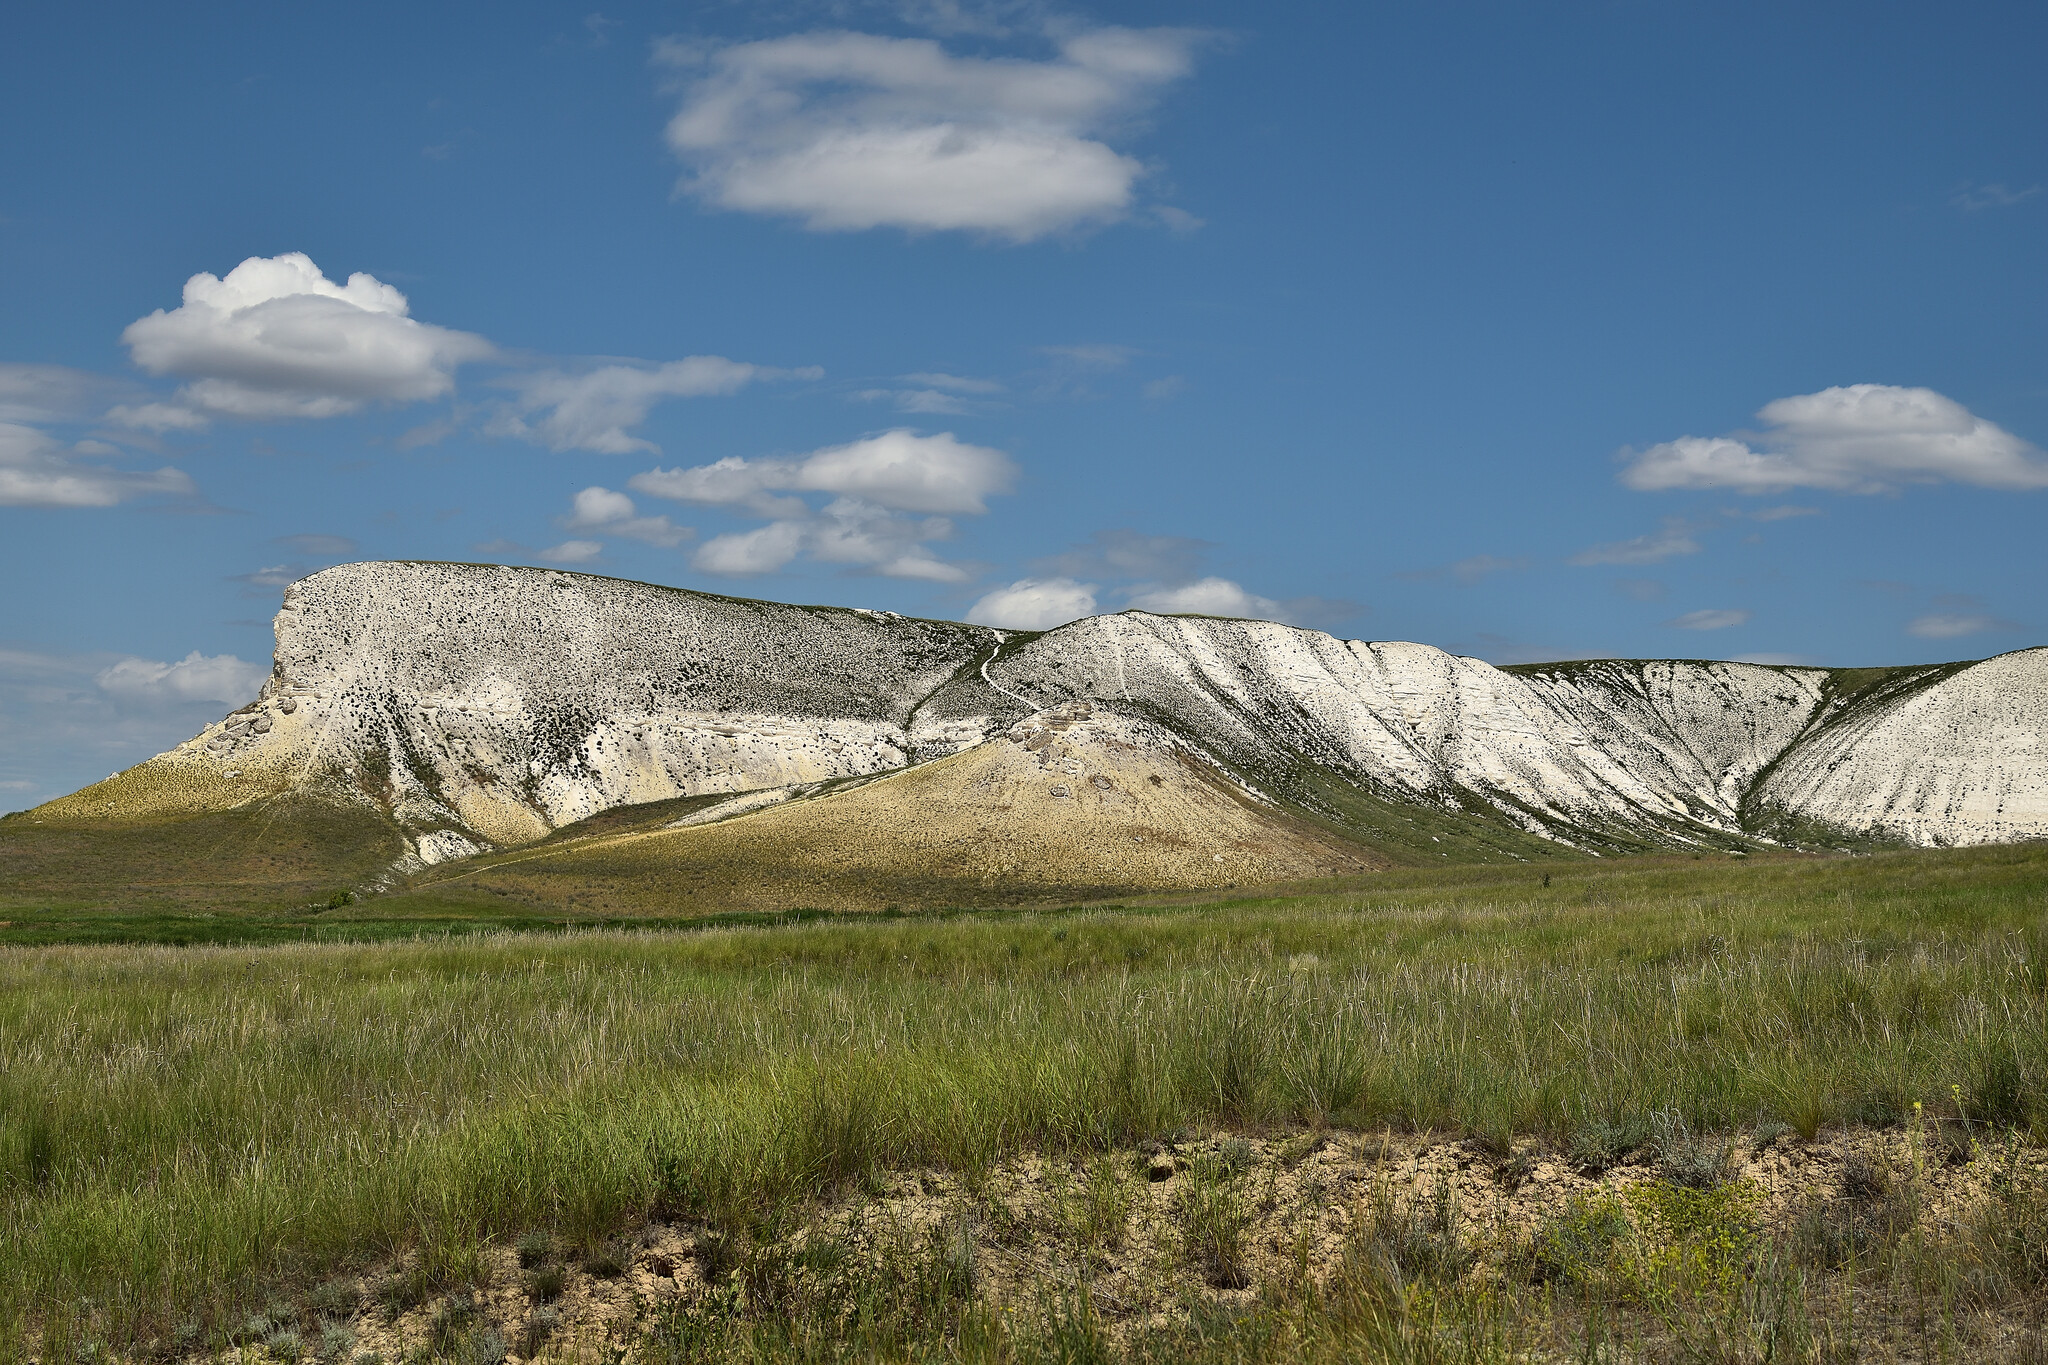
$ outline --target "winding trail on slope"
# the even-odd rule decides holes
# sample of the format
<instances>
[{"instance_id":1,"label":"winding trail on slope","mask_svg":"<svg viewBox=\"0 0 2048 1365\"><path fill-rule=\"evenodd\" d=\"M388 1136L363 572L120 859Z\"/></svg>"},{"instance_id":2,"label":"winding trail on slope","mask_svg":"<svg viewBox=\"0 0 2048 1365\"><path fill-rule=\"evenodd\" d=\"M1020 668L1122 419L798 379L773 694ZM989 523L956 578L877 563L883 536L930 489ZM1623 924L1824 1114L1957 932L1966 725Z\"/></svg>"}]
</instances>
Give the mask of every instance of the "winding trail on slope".
<instances>
[{"instance_id":1,"label":"winding trail on slope","mask_svg":"<svg viewBox=\"0 0 2048 1365\"><path fill-rule=\"evenodd\" d=\"M998 631L996 642L989 655L979 666L979 674L990 688L1026 707L1027 711L1034 714L1041 709L1038 705L995 682L989 672L989 666L999 655L1003 644L1006 640L1006 635Z\"/></svg>"}]
</instances>

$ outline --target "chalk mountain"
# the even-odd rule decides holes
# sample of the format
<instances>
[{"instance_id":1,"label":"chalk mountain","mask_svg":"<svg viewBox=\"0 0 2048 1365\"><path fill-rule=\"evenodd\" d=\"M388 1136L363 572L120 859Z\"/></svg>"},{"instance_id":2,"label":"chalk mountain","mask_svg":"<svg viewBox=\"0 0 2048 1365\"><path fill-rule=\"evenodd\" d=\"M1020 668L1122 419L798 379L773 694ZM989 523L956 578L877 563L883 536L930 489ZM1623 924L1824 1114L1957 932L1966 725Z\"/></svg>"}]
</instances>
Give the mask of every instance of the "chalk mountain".
<instances>
[{"instance_id":1,"label":"chalk mountain","mask_svg":"<svg viewBox=\"0 0 2048 1365\"><path fill-rule=\"evenodd\" d=\"M135 821L309 800L376 816L390 833L389 878L447 878L476 868L579 888L599 902L651 887L685 905L870 904L1214 886L1348 874L1399 862L1573 856L1663 848L1740 849L1769 843L1962 845L2048 836L2048 648L1932 668L1832 670L1689 661L1595 661L1503 669L1418 644L1358 642L1266 622L1125 612L1029 634L859 610L783 605L548 570L438 563L364 563L325 570L289 587L276 621L275 668L256 700L176 749L29 814L43 824Z\"/></svg>"}]
</instances>

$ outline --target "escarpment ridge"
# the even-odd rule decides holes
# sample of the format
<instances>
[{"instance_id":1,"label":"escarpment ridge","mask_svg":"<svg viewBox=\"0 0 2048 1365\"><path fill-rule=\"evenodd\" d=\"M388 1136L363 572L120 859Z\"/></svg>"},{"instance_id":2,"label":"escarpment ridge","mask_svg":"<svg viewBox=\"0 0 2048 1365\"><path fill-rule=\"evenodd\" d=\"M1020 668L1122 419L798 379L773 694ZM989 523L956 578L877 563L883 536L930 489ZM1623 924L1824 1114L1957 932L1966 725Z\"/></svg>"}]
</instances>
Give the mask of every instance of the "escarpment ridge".
<instances>
[{"instance_id":1,"label":"escarpment ridge","mask_svg":"<svg viewBox=\"0 0 2048 1365\"><path fill-rule=\"evenodd\" d=\"M1854 672L1701 661L1604 661L1504 668L1418 644L1352 641L1268 622L1124 612L1030 634L860 610L752 601L552 570L438 563L363 563L326 570L290 586L277 618L275 668L256 700L172 751L31 813L37 820L74 822L232 809L291 795L375 812L401 836L401 874L542 842L598 814L655 802L728 797L641 839L633 858L727 869L780 857L811 893L839 878L852 884L891 859L925 869L955 888L1197 886L1348 872L1392 862L1853 841L1959 845L2048 836L2048 649L2029 649L1979 663Z\"/></svg>"}]
</instances>

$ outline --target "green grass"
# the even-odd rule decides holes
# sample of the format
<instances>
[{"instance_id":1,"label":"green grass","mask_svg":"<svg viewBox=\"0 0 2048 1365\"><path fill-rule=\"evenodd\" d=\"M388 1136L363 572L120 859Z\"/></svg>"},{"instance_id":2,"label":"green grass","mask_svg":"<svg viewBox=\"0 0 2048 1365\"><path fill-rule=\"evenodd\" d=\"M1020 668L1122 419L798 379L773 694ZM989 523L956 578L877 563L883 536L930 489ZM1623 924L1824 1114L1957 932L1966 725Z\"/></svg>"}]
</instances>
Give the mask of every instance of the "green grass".
<instances>
[{"instance_id":1,"label":"green grass","mask_svg":"<svg viewBox=\"0 0 2048 1365\"><path fill-rule=\"evenodd\" d=\"M41 819L26 811L0 819L0 919L80 920L108 913L129 917L292 913L326 905L338 891L372 884L406 849L402 836L387 818L370 810L311 797L287 796L256 801L242 808L171 817L85 820Z\"/></svg>"},{"instance_id":2,"label":"green grass","mask_svg":"<svg viewBox=\"0 0 2048 1365\"><path fill-rule=\"evenodd\" d=\"M1587 1129L1674 1122L1703 1135L1775 1120L1794 1126L1901 1123L1916 1100L2048 1134L2048 849L2037 846L1835 859L1667 859L1401 872L1316 896L1184 898L1066 912L830 917L682 933L610 930L234 947L0 947L0 1335L29 1321L85 1324L119 1342L164 1337L182 1324L239 1322L271 1300L411 1248L428 1278L459 1283L483 1245L543 1228L567 1245L593 1245L654 1215L743 1226L891 1166L974 1170L1019 1148L1091 1153L1195 1124L1313 1123L1539 1137L1563 1149Z\"/></svg>"}]
</instances>

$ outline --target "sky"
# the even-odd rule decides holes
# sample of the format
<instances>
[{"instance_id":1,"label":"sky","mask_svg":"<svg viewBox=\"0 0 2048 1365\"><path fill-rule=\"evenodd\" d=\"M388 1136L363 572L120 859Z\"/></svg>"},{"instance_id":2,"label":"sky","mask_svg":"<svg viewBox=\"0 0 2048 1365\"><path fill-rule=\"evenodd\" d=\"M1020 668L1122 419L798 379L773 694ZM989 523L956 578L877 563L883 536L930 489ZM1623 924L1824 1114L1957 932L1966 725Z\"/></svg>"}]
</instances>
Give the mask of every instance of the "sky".
<instances>
[{"instance_id":1,"label":"sky","mask_svg":"<svg viewBox=\"0 0 2048 1365\"><path fill-rule=\"evenodd\" d=\"M256 692L284 584L334 563L387 558L540 564L737 595L867 607L1023 629L1128 607L1279 619L1353 638L1415 640L1502 663L1607 655L1861 666L1973 658L2048 642L2048 10L2035 3L1837 3L1047 4L957 1L558 5L498 4L92 4L11 11L0 62L0 809L28 807L169 747Z\"/></svg>"}]
</instances>

